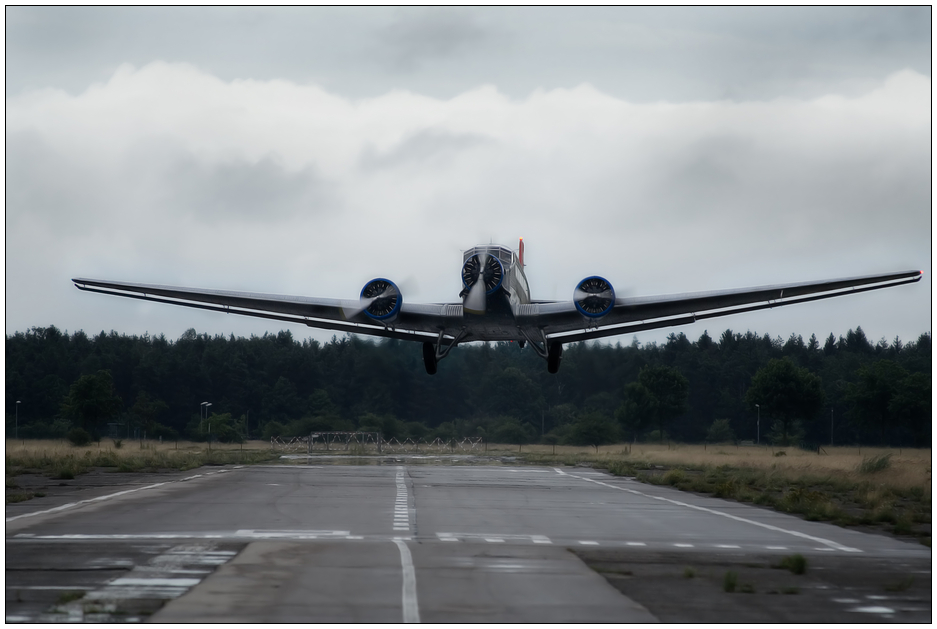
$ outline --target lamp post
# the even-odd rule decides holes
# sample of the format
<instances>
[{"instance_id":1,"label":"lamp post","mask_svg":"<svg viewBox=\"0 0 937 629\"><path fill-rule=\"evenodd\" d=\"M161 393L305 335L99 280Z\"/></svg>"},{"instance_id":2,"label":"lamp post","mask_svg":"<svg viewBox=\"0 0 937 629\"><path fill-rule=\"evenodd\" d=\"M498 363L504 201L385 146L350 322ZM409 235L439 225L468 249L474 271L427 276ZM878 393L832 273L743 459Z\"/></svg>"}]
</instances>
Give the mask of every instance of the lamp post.
<instances>
[{"instance_id":1,"label":"lamp post","mask_svg":"<svg viewBox=\"0 0 937 629\"><path fill-rule=\"evenodd\" d=\"M208 421L208 433L209 451L211 448L211 439L210 424L210 420L208 416L209 412L209 407L213 405L210 403L206 403L205 411L206 417Z\"/></svg>"},{"instance_id":2,"label":"lamp post","mask_svg":"<svg viewBox=\"0 0 937 629\"><path fill-rule=\"evenodd\" d=\"M21 401L16 401L15 412L15 439L18 440L18 407L21 403Z\"/></svg>"},{"instance_id":3,"label":"lamp post","mask_svg":"<svg viewBox=\"0 0 937 629\"><path fill-rule=\"evenodd\" d=\"M756 434L756 445L760 445L760 405L756 404L757 413Z\"/></svg>"}]
</instances>

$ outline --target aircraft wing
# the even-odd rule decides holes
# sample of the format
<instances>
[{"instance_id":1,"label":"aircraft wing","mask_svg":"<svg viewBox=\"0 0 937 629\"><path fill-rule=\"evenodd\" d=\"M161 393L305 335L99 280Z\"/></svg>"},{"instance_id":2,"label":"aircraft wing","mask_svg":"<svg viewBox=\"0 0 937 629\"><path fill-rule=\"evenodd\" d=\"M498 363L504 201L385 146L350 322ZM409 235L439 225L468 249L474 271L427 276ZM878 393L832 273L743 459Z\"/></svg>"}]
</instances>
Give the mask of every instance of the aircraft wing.
<instances>
[{"instance_id":1,"label":"aircraft wing","mask_svg":"<svg viewBox=\"0 0 937 629\"><path fill-rule=\"evenodd\" d=\"M598 320L587 320L578 311L574 302L533 303L521 306L518 313L518 322L542 329L549 340L567 343L692 323L705 319L801 303L895 286L920 281L923 272L915 270L895 273L819 281L708 292L702 292L646 297L616 298L610 313Z\"/></svg>"},{"instance_id":2,"label":"aircraft wing","mask_svg":"<svg viewBox=\"0 0 937 629\"><path fill-rule=\"evenodd\" d=\"M81 290L215 311L304 324L312 327L405 340L424 341L435 341L441 329L462 319L462 304L410 304L403 302L399 313L392 326L386 326L368 317L362 310L359 299L332 299L233 291L188 288L160 285L138 284L80 278L74 278L73 283Z\"/></svg>"}]
</instances>

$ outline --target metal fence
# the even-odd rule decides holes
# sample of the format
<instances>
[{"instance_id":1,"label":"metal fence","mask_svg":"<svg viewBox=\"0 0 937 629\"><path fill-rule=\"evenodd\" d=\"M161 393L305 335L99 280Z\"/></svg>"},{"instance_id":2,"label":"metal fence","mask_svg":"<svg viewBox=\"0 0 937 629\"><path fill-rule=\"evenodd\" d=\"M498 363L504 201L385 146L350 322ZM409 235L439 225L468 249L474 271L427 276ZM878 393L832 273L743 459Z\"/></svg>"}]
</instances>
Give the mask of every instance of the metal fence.
<instances>
[{"instance_id":1,"label":"metal fence","mask_svg":"<svg viewBox=\"0 0 937 629\"><path fill-rule=\"evenodd\" d=\"M395 438L384 440L379 432L317 432L307 436L287 438L275 437L271 438L271 447L276 451L295 453L300 452L346 452L376 454L391 453L451 453L484 452L485 444L481 437L446 440L439 438L429 441L422 439L415 440L408 438L401 441Z\"/></svg>"}]
</instances>

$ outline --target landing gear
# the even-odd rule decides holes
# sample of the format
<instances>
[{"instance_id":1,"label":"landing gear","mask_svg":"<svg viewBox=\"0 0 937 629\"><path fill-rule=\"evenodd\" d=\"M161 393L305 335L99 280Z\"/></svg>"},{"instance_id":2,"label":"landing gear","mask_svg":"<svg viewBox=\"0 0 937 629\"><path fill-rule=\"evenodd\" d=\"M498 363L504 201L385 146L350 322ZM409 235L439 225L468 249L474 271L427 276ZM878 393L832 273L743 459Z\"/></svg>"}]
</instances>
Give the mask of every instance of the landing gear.
<instances>
[{"instance_id":1,"label":"landing gear","mask_svg":"<svg viewBox=\"0 0 937 629\"><path fill-rule=\"evenodd\" d=\"M534 332L518 326L519 333L523 335L534 351L541 357L547 360L548 372L552 374L557 373L560 365L562 352L562 343L558 341L550 343L542 328L538 330L540 339L539 342L530 336ZM520 341L522 348L525 341Z\"/></svg>"},{"instance_id":2,"label":"landing gear","mask_svg":"<svg viewBox=\"0 0 937 629\"><path fill-rule=\"evenodd\" d=\"M558 342L549 344L548 357L547 355L548 371L549 373L553 374L557 373L560 365L562 352L562 344Z\"/></svg>"},{"instance_id":3,"label":"landing gear","mask_svg":"<svg viewBox=\"0 0 937 629\"><path fill-rule=\"evenodd\" d=\"M434 344L430 342L423 342L422 349L423 361L427 374L432 375L437 372L437 366L436 349Z\"/></svg>"},{"instance_id":4,"label":"landing gear","mask_svg":"<svg viewBox=\"0 0 937 629\"><path fill-rule=\"evenodd\" d=\"M437 366L438 362L447 356L450 350L466 337L468 333L466 329L462 328L458 333L451 337L447 344L444 338L444 330L439 331L436 343L428 342L424 342L422 348L423 361L427 374L432 375L437 372Z\"/></svg>"}]
</instances>

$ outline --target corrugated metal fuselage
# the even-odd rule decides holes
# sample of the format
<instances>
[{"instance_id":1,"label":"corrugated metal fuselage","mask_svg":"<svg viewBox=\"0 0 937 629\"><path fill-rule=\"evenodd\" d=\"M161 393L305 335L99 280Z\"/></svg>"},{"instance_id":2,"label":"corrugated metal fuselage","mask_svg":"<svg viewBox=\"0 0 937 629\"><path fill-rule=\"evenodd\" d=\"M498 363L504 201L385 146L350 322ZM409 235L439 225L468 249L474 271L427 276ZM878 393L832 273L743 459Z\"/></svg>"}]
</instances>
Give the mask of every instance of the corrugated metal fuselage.
<instances>
[{"instance_id":1,"label":"corrugated metal fuselage","mask_svg":"<svg viewBox=\"0 0 937 629\"><path fill-rule=\"evenodd\" d=\"M521 262L516 253L508 247L497 245L480 245L463 252L463 264L476 254L483 253L497 257L503 268L504 278L500 287L493 293L487 296L485 314L473 314L469 312L463 312L466 334L462 342L475 341L522 341L526 339L520 332L516 315L523 305L530 303L530 290Z\"/></svg>"}]
</instances>

